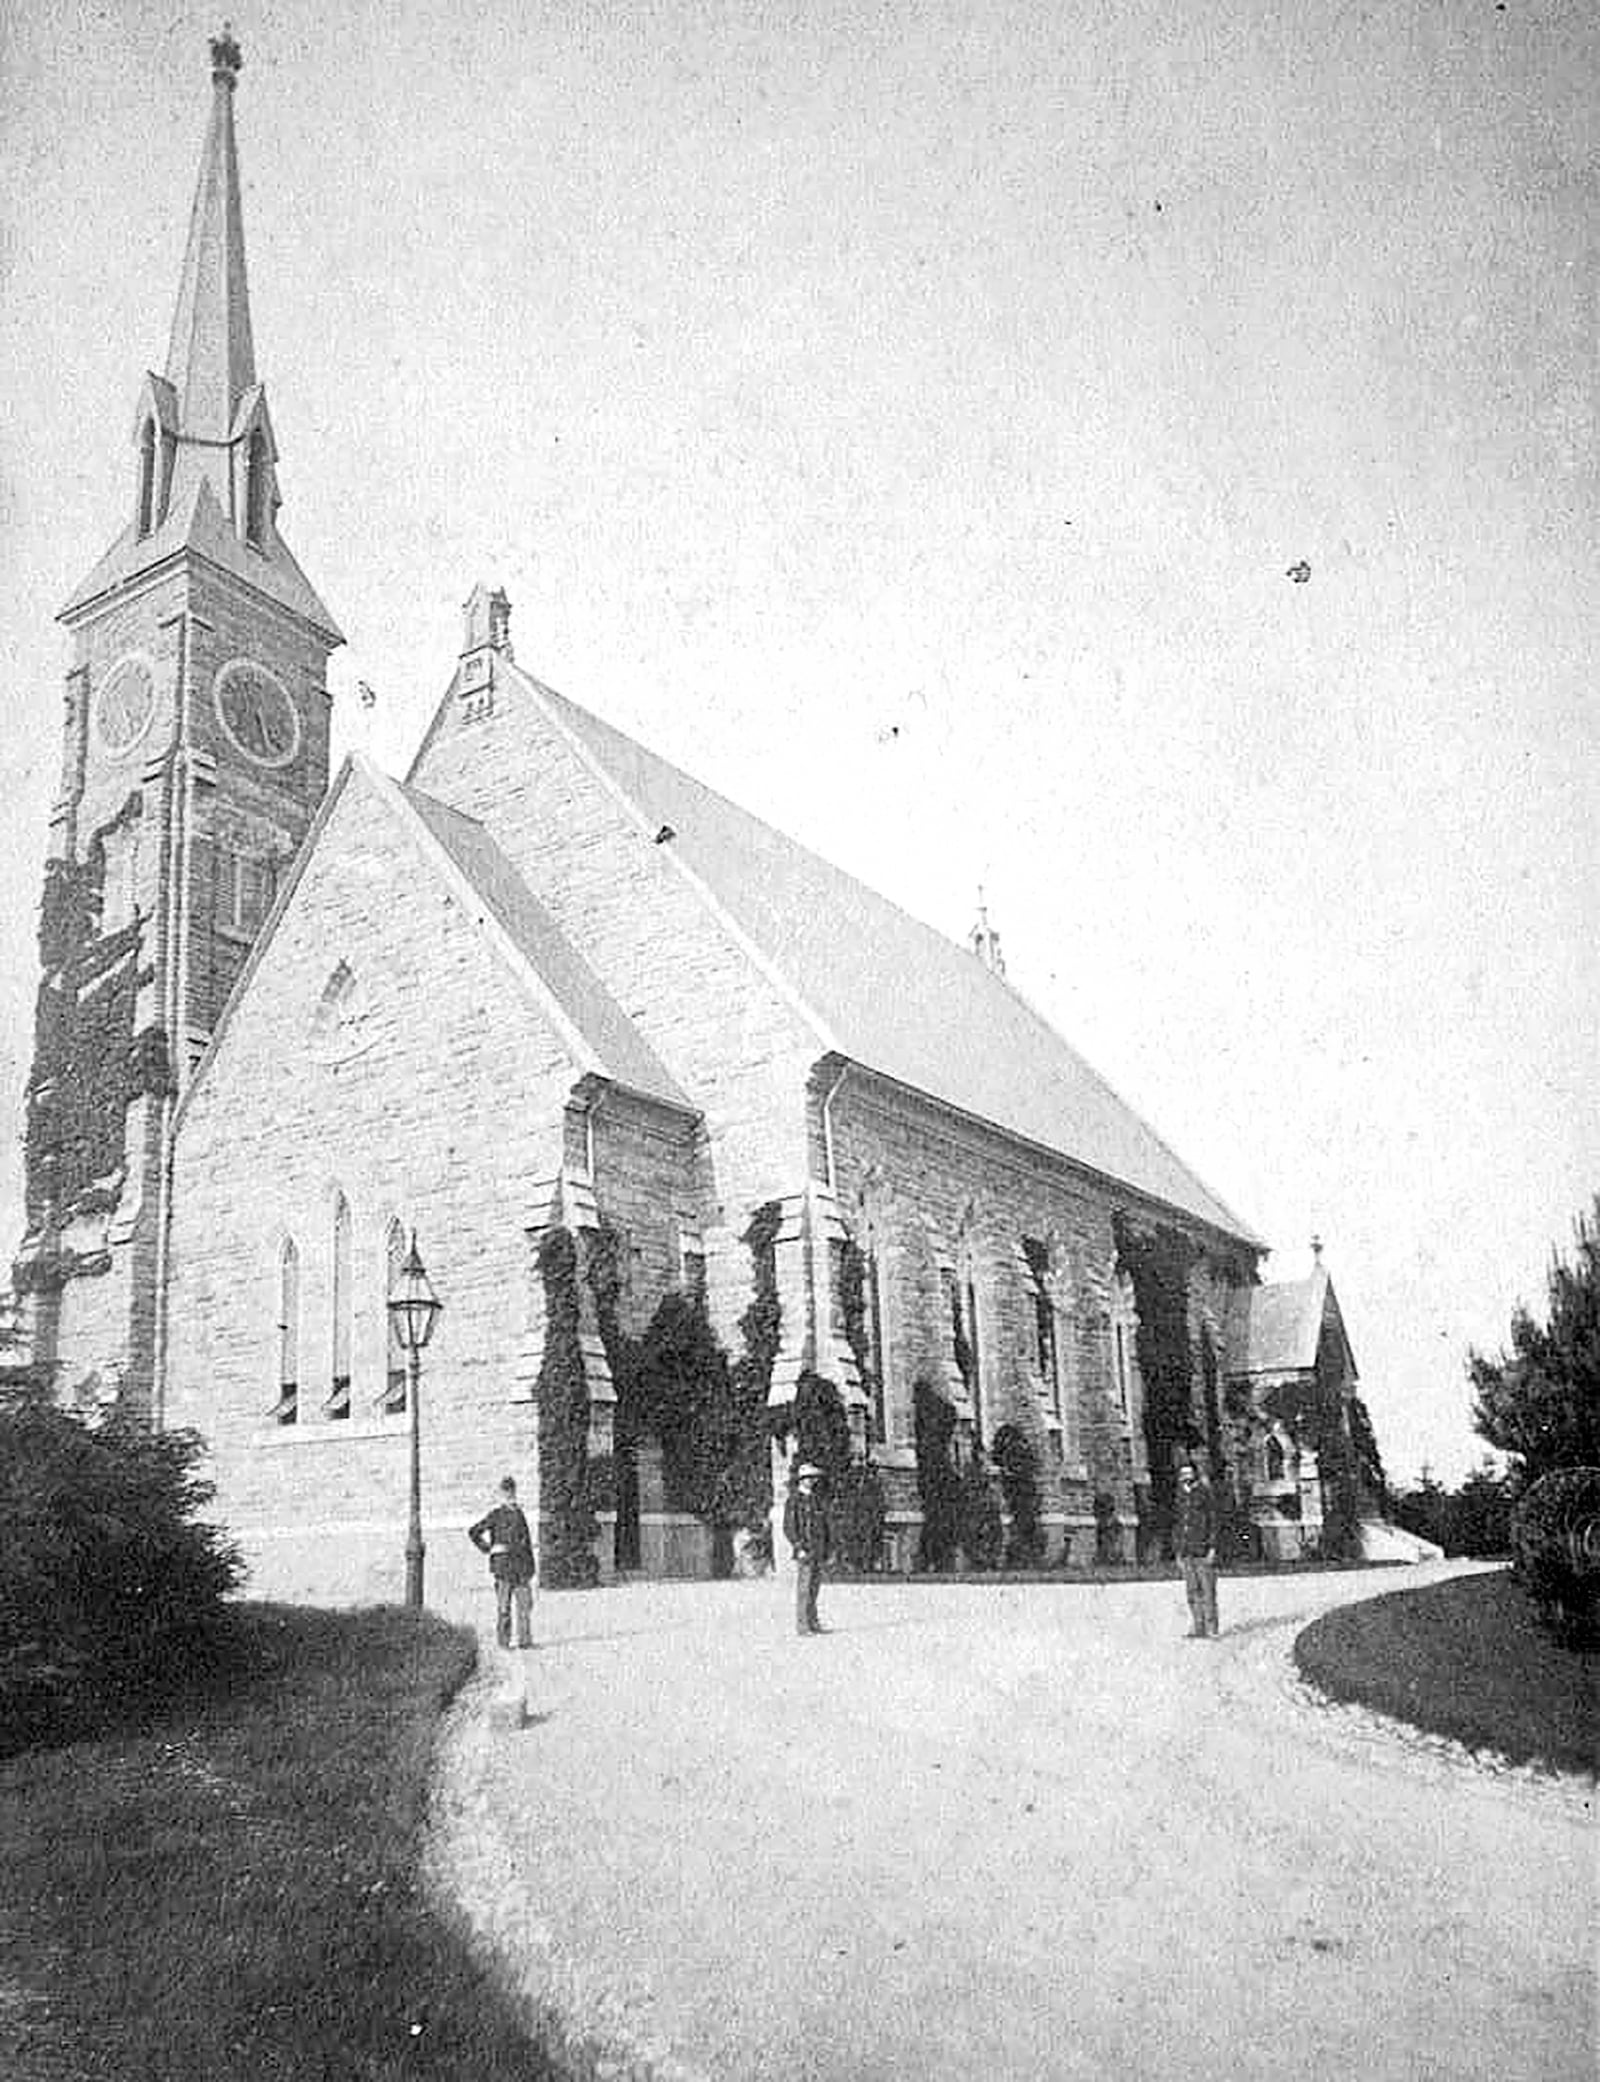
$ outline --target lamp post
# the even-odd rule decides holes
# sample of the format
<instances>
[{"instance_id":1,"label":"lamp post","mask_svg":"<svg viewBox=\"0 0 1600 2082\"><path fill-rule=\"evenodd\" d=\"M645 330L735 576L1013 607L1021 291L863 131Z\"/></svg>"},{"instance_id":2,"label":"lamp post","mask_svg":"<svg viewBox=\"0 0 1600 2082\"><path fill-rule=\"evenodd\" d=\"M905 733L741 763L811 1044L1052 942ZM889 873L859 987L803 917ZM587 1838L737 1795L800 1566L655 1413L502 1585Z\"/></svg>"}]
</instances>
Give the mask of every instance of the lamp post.
<instances>
[{"instance_id":1,"label":"lamp post","mask_svg":"<svg viewBox=\"0 0 1600 2082\"><path fill-rule=\"evenodd\" d=\"M409 1251L400 1269L398 1285L387 1301L398 1341L407 1354L410 1461L408 1530L405 1551L405 1602L408 1608L420 1609L424 1601L424 1548L421 1513L420 1400L420 1354L430 1339L442 1305L433 1290L418 1251L413 1230Z\"/></svg>"}]
</instances>

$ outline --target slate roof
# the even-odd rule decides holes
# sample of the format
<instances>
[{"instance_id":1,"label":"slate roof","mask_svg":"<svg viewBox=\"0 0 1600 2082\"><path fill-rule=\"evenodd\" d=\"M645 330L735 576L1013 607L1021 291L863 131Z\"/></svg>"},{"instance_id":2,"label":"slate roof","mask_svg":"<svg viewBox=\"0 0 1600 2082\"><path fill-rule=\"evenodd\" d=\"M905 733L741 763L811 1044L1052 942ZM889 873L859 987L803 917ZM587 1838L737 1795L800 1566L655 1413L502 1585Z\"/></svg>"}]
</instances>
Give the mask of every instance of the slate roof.
<instances>
[{"instance_id":1,"label":"slate roof","mask_svg":"<svg viewBox=\"0 0 1600 2082\"><path fill-rule=\"evenodd\" d=\"M339 643L344 640L332 616L274 528L265 549L243 543L227 518L208 478L200 477L188 501L173 504L161 526L142 538L131 523L59 611L65 621L98 597L183 551L192 551L305 619Z\"/></svg>"},{"instance_id":2,"label":"slate roof","mask_svg":"<svg viewBox=\"0 0 1600 2082\"><path fill-rule=\"evenodd\" d=\"M588 1068L629 1089L693 1114L696 1110L637 1030L480 822L409 786L396 789L439 842L485 908L561 1006L593 1057Z\"/></svg>"},{"instance_id":3,"label":"slate roof","mask_svg":"<svg viewBox=\"0 0 1600 2082\"><path fill-rule=\"evenodd\" d=\"M821 1047L1091 1169L1262 1249L1262 1243L1016 990L972 953L554 691L520 672L516 673L652 830L669 825L672 849L809 1012Z\"/></svg>"},{"instance_id":4,"label":"slate roof","mask_svg":"<svg viewBox=\"0 0 1600 2082\"><path fill-rule=\"evenodd\" d=\"M1342 1319L1327 1271L1319 1264L1302 1280L1263 1284L1244 1291L1239 1299L1249 1315L1242 1339L1234 1348L1243 1354L1231 1370L1240 1374L1269 1374L1310 1371L1315 1367L1325 1314L1330 1300L1339 1334L1344 1337ZM1345 1339L1352 1374L1356 1370Z\"/></svg>"}]
</instances>

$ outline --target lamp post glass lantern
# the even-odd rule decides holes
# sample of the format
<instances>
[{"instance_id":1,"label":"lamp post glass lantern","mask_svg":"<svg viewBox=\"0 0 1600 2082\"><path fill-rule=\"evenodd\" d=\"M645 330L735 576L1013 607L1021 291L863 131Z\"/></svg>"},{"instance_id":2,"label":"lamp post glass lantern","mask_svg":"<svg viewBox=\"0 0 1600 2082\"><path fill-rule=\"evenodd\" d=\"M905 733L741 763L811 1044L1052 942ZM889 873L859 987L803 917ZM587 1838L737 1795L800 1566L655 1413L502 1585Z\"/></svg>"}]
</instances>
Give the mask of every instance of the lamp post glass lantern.
<instances>
[{"instance_id":1,"label":"lamp post glass lantern","mask_svg":"<svg viewBox=\"0 0 1600 2082\"><path fill-rule=\"evenodd\" d=\"M424 1550L421 1510L420 1405L420 1354L429 1342L442 1307L427 1277L413 1230L409 1251L400 1269L397 1286L387 1301L397 1341L407 1355L410 1462L408 1529L405 1551L405 1604L418 1610L424 1602Z\"/></svg>"}]
</instances>

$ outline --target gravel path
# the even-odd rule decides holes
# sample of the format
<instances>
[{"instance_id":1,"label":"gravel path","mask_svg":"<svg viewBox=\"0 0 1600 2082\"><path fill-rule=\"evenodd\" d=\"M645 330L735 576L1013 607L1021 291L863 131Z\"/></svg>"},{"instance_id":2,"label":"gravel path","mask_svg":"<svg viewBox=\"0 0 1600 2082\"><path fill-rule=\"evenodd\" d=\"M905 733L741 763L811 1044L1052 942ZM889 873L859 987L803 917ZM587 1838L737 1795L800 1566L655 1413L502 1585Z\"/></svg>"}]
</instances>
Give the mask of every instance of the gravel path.
<instances>
[{"instance_id":1,"label":"gravel path","mask_svg":"<svg viewBox=\"0 0 1600 2082\"><path fill-rule=\"evenodd\" d=\"M1590 2080L1596 2071L1593 1787L1486 1764L1360 1710L1321 1704L1296 1681L1288 1650L1299 1627L1329 1606L1452 1573L1439 1564L1414 1571L1224 1580L1222 1641L1188 1642L1179 1586L828 1586L823 1639L796 1640L781 1584L651 1585L540 1600L537 1651L520 1660L532 1720L521 1732L491 1726L489 1706L505 1669L493 1654L449 1722L438 1790L435 1868L528 1993L592 2048L595 2073L620 2078L876 2082L876 2078L1284 2077Z\"/></svg>"}]
</instances>

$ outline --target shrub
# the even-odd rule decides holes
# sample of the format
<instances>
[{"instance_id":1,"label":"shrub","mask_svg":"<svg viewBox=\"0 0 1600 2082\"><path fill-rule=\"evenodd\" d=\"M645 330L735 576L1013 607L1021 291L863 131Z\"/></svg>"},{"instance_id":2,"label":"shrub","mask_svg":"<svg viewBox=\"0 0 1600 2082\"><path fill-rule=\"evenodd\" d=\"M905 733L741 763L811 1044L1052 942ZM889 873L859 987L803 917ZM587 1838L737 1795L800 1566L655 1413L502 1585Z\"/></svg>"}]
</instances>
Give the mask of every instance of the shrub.
<instances>
[{"instance_id":1,"label":"shrub","mask_svg":"<svg viewBox=\"0 0 1600 2082\"><path fill-rule=\"evenodd\" d=\"M1005 1558L1008 1566L1032 1567L1041 1559L1045 1542L1040 1520L1041 1507L1038 1454L1028 1435L1016 1424L1005 1424L997 1430L990 1456L999 1476L1011 1525Z\"/></svg>"},{"instance_id":2,"label":"shrub","mask_svg":"<svg viewBox=\"0 0 1600 2082\"><path fill-rule=\"evenodd\" d=\"M0 1753L81 1729L170 1691L216 1664L232 1638L223 1602L244 1574L238 1550L222 1531L195 1518L215 1492L196 1472L205 1444L193 1431L154 1433L118 1414L97 1430L35 1395L0 1408L0 1522L7 1534L0 1552Z\"/></svg>"},{"instance_id":3,"label":"shrub","mask_svg":"<svg viewBox=\"0 0 1600 2082\"><path fill-rule=\"evenodd\" d=\"M847 1568L864 1574L876 1568L881 1554L886 1514L886 1502L882 1480L876 1468L867 1460L853 1461L833 1484L829 1499L829 1517L833 1532L835 1550Z\"/></svg>"},{"instance_id":4,"label":"shrub","mask_svg":"<svg viewBox=\"0 0 1600 2082\"><path fill-rule=\"evenodd\" d=\"M1002 1523L1000 1501L986 1456L981 1448L976 1448L960 1473L958 1500L958 1540L968 1567L975 1570L990 1570L999 1566L1002 1552Z\"/></svg>"},{"instance_id":5,"label":"shrub","mask_svg":"<svg viewBox=\"0 0 1600 2082\"><path fill-rule=\"evenodd\" d=\"M1122 1530L1119 1522L1116 1498L1111 1492L1100 1491L1095 1494L1093 1505L1095 1521L1095 1558L1097 1566L1115 1566L1123 1560Z\"/></svg>"},{"instance_id":6,"label":"shrub","mask_svg":"<svg viewBox=\"0 0 1600 2082\"><path fill-rule=\"evenodd\" d=\"M951 1459L951 1446L956 1420L952 1407L925 1378L917 1379L913 1389L916 1464L922 1523L916 1560L917 1570L940 1572L952 1567L959 1538L959 1479Z\"/></svg>"},{"instance_id":7,"label":"shrub","mask_svg":"<svg viewBox=\"0 0 1600 2082\"><path fill-rule=\"evenodd\" d=\"M1574 1647L1589 1644L1600 1630L1600 1467L1578 1467L1553 1471L1534 1483L1518 1504L1512 1516L1513 1573L1529 1594L1543 1622L1556 1638Z\"/></svg>"}]
</instances>

